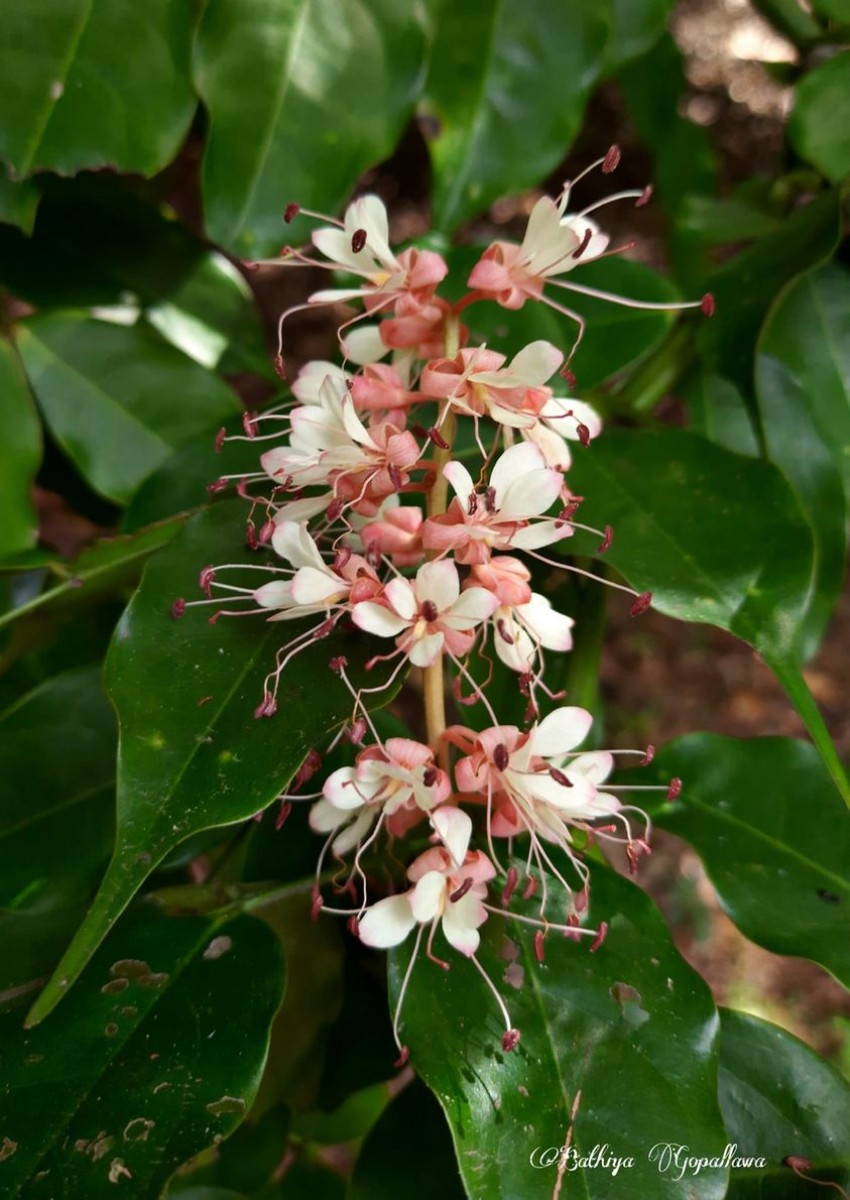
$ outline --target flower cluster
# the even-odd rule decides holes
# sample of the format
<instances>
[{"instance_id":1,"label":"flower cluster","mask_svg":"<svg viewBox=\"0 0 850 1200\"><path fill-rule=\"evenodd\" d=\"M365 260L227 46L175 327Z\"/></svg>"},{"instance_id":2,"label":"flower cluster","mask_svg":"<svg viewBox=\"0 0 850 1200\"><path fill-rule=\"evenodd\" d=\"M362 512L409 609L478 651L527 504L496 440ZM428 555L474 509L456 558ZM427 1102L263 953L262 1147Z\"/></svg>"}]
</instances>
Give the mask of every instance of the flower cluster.
<instances>
[{"instance_id":1,"label":"flower cluster","mask_svg":"<svg viewBox=\"0 0 850 1200\"><path fill-rule=\"evenodd\" d=\"M593 719L584 709L562 704L544 680L548 654L571 649L574 621L531 586L534 560L562 570L578 570L557 553L581 525L567 476L575 446L587 447L602 429L594 409L564 393L570 361L585 327L581 317L552 300L548 287L601 295L562 277L613 250L586 210L569 213L571 185L555 201L544 196L534 205L522 243L493 242L468 276L468 292L454 304L438 294L449 267L434 251L390 248L386 210L377 196L365 195L350 205L341 223L318 216L310 249L285 248L281 262L342 272L352 283L311 294L307 306L357 303L361 310L339 330L344 363L310 362L292 383L293 404L244 419L244 438L267 444L254 472L233 480L250 504L248 543L265 554L252 568L262 582L246 585L244 563L206 567L200 581L214 616L260 612L270 621L300 622L279 650L255 713L258 719L275 715L284 671L302 650L343 623L376 640L368 668L384 663L385 684L357 690L341 657L329 662L353 697L348 737L357 748L354 764L334 770L315 794L299 790L322 762L314 751L281 803L310 801L310 826L326 840L318 857L314 909L348 916L351 930L370 947L395 947L415 931L415 946L398 1000L393 1029L403 1058L400 1007L424 937L426 957L449 968L433 951L436 932L482 973L505 1020L504 1048L519 1041L502 998L477 958L481 927L491 913L504 912L534 927L536 956L543 960L545 935L555 933L599 947L607 927L589 921L590 874L582 851L591 840L615 839L624 845L632 868L648 849L648 820L618 798L624 789L608 784L616 751L580 751ZM577 336L568 353L544 340L532 342L511 358L485 345L472 346L460 316L472 303L489 301L514 311L530 300L547 302L577 322ZM412 666L423 672L424 735L381 739L370 716L370 700ZM496 659L511 673L527 703L524 727L501 723L486 693ZM389 844L394 862L405 839L421 842L396 892L376 899L372 864ZM446 723L446 674L452 675L455 706L482 705L485 729ZM328 906L320 889L329 855L339 864L331 885L355 901L344 908ZM635 615L649 606L651 596L632 592ZM607 174L617 166L614 149L596 164ZM516 890L535 907L509 910ZM646 192L622 192L611 198L646 202ZM613 533L590 529L605 551ZM523 866L512 863L515 841L525 848ZM711 315L712 298L705 298L689 306ZM602 295L617 304L638 304L626 298ZM283 314L278 368L283 373Z\"/></svg>"}]
</instances>

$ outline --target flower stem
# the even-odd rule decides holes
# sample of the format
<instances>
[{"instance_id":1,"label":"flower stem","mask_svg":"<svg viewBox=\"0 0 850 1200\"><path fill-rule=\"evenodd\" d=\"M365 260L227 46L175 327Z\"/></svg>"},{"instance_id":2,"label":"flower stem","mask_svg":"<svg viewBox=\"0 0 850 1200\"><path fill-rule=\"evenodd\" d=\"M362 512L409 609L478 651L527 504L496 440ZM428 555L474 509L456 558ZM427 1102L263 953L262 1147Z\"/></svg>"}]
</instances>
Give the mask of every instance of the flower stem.
<instances>
[{"instance_id":1,"label":"flower stem","mask_svg":"<svg viewBox=\"0 0 850 1200\"><path fill-rule=\"evenodd\" d=\"M448 771L448 747L443 738L446 726L443 656L441 653L429 667L423 669L423 690L428 744L433 747L442 768ZM450 410L445 417L441 431L447 448L436 446L431 463L434 474L434 480L427 494L427 516L431 517L443 514L447 509L448 483L442 472L450 457L455 428L455 414ZM459 323L456 317L451 316L446 319L445 336L445 357L452 358L457 354L459 346Z\"/></svg>"}]
</instances>

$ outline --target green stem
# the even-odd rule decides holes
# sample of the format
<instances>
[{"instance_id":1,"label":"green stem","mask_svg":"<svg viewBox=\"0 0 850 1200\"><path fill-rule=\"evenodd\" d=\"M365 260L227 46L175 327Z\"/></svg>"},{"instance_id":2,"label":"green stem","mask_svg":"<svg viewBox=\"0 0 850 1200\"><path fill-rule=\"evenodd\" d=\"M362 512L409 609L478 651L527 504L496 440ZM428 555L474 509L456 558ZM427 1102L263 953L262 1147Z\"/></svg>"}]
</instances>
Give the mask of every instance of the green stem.
<instances>
[{"instance_id":1,"label":"green stem","mask_svg":"<svg viewBox=\"0 0 850 1200\"><path fill-rule=\"evenodd\" d=\"M775 674L802 719L823 763L848 807L850 808L850 783L820 711L802 674L797 668L782 661L765 659L766 663Z\"/></svg>"},{"instance_id":2,"label":"green stem","mask_svg":"<svg viewBox=\"0 0 850 1200\"><path fill-rule=\"evenodd\" d=\"M697 355L693 328L687 324L675 328L658 349L631 374L621 389L613 393L610 398L611 404L620 413L647 414L669 393L692 366Z\"/></svg>"}]
</instances>

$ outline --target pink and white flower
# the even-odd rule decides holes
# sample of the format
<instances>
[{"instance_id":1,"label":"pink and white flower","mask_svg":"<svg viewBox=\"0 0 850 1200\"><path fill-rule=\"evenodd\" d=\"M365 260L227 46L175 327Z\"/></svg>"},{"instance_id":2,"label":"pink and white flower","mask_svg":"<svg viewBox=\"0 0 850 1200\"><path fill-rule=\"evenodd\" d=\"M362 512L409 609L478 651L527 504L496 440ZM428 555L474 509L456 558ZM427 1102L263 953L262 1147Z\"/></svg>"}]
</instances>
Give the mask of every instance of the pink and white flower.
<instances>
[{"instance_id":1,"label":"pink and white flower","mask_svg":"<svg viewBox=\"0 0 850 1200\"><path fill-rule=\"evenodd\" d=\"M533 426L541 410L552 395L551 389L544 385L563 363L563 354L550 343L540 340L525 346L505 368L505 356L485 348L463 349L452 359L438 359L429 363L423 372L421 385L423 393L438 399L447 399L453 409L476 417L485 415L501 424L513 427Z\"/></svg>"},{"instance_id":2,"label":"pink and white flower","mask_svg":"<svg viewBox=\"0 0 850 1200\"><path fill-rule=\"evenodd\" d=\"M536 445L542 453L547 465L562 472L567 471L571 464L571 455L567 442L580 442L585 445L602 432L602 422L595 410L588 404L577 400L550 397L539 411L537 422L521 429L522 436Z\"/></svg>"},{"instance_id":3,"label":"pink and white flower","mask_svg":"<svg viewBox=\"0 0 850 1200\"><path fill-rule=\"evenodd\" d=\"M324 612L329 615L374 595L380 594L381 584L375 571L363 557L348 553L342 554L329 565L325 560L305 524L282 520L276 526L272 536L272 548L294 569L291 578L272 581L263 585L252 594L261 607L276 611L268 619L274 621L289 620Z\"/></svg>"}]
</instances>

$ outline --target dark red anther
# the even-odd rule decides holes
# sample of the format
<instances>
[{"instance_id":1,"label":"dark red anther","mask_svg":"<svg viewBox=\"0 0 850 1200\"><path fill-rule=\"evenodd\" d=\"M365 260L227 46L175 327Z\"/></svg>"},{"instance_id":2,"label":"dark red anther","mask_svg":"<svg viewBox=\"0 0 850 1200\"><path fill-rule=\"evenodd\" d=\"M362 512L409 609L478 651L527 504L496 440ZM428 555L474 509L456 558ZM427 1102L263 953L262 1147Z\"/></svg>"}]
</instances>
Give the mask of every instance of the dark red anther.
<instances>
[{"instance_id":1,"label":"dark red anther","mask_svg":"<svg viewBox=\"0 0 850 1200\"><path fill-rule=\"evenodd\" d=\"M493 755L493 761L498 770L503 771L508 767L510 759L509 753L507 748L502 742L494 748Z\"/></svg>"},{"instance_id":2,"label":"dark red anther","mask_svg":"<svg viewBox=\"0 0 850 1200\"><path fill-rule=\"evenodd\" d=\"M312 891L311 912L311 920L317 921L323 905L323 899L317 885L313 885Z\"/></svg>"},{"instance_id":3,"label":"dark red anther","mask_svg":"<svg viewBox=\"0 0 850 1200\"><path fill-rule=\"evenodd\" d=\"M274 367L275 371L281 380L286 380L287 376L285 364L281 353L279 353L275 356L274 363Z\"/></svg>"},{"instance_id":4,"label":"dark red anther","mask_svg":"<svg viewBox=\"0 0 850 1200\"><path fill-rule=\"evenodd\" d=\"M409 426L410 431L418 438L430 438L430 430L427 429L419 423L414 423Z\"/></svg>"},{"instance_id":5,"label":"dark red anther","mask_svg":"<svg viewBox=\"0 0 850 1200\"><path fill-rule=\"evenodd\" d=\"M671 779L665 799L666 802L672 802L676 800L681 793L682 787L682 781L678 776Z\"/></svg>"},{"instance_id":6,"label":"dark red anther","mask_svg":"<svg viewBox=\"0 0 850 1200\"><path fill-rule=\"evenodd\" d=\"M322 765L322 757L317 750L311 748L295 775L292 784L294 790L298 790L307 782L311 779L316 772Z\"/></svg>"},{"instance_id":7,"label":"dark red anther","mask_svg":"<svg viewBox=\"0 0 850 1200\"><path fill-rule=\"evenodd\" d=\"M220 478L207 485L206 490L211 494L216 494L226 489L229 481L224 478Z\"/></svg>"},{"instance_id":8,"label":"dark red anther","mask_svg":"<svg viewBox=\"0 0 850 1200\"><path fill-rule=\"evenodd\" d=\"M358 918L353 915L347 920L347 927L352 936L356 937L360 937L360 924Z\"/></svg>"},{"instance_id":9,"label":"dark red anther","mask_svg":"<svg viewBox=\"0 0 850 1200\"><path fill-rule=\"evenodd\" d=\"M255 523L249 518L246 524L246 543L249 549L254 550L259 549L259 543L257 537Z\"/></svg>"},{"instance_id":10,"label":"dark red anther","mask_svg":"<svg viewBox=\"0 0 850 1200\"><path fill-rule=\"evenodd\" d=\"M394 464L389 464L388 469L388 473L391 481L396 491L401 491L404 485L403 477L398 467Z\"/></svg>"},{"instance_id":11,"label":"dark red anther","mask_svg":"<svg viewBox=\"0 0 850 1200\"><path fill-rule=\"evenodd\" d=\"M351 559L352 553L351 549L347 546L341 546L337 551L335 555L333 566L334 571L341 572Z\"/></svg>"},{"instance_id":12,"label":"dark red anther","mask_svg":"<svg viewBox=\"0 0 850 1200\"><path fill-rule=\"evenodd\" d=\"M368 564L376 570L380 567L382 559L379 541L376 540L368 545L365 551L365 557Z\"/></svg>"},{"instance_id":13,"label":"dark red anther","mask_svg":"<svg viewBox=\"0 0 850 1200\"><path fill-rule=\"evenodd\" d=\"M430 766L425 769L423 773L423 785L427 788L431 788L437 783L439 776L439 770L434 766Z\"/></svg>"},{"instance_id":14,"label":"dark red anther","mask_svg":"<svg viewBox=\"0 0 850 1200\"><path fill-rule=\"evenodd\" d=\"M367 732L368 726L364 717L358 717L351 723L346 732L346 736L351 744L357 746L361 744Z\"/></svg>"},{"instance_id":15,"label":"dark red anther","mask_svg":"<svg viewBox=\"0 0 850 1200\"><path fill-rule=\"evenodd\" d=\"M584 424L580 422L577 425L577 433L580 444L584 447L589 446L591 438L590 429Z\"/></svg>"},{"instance_id":16,"label":"dark red anther","mask_svg":"<svg viewBox=\"0 0 850 1200\"><path fill-rule=\"evenodd\" d=\"M538 720L539 716L539 711L533 699L531 699L526 707L523 717L524 724L527 726Z\"/></svg>"},{"instance_id":17,"label":"dark red anther","mask_svg":"<svg viewBox=\"0 0 850 1200\"><path fill-rule=\"evenodd\" d=\"M611 525L605 525L603 540L597 548L597 553L605 553L611 546L613 539L613 529Z\"/></svg>"},{"instance_id":18,"label":"dark red anther","mask_svg":"<svg viewBox=\"0 0 850 1200\"><path fill-rule=\"evenodd\" d=\"M484 502L485 508L488 513L494 513L496 510L496 489L492 486L488 486L485 491L484 496Z\"/></svg>"},{"instance_id":19,"label":"dark red anther","mask_svg":"<svg viewBox=\"0 0 850 1200\"><path fill-rule=\"evenodd\" d=\"M339 499L335 499L328 507L326 511L326 515L329 522L335 521L341 514L344 508L344 503Z\"/></svg>"},{"instance_id":20,"label":"dark red anther","mask_svg":"<svg viewBox=\"0 0 850 1200\"><path fill-rule=\"evenodd\" d=\"M340 675L344 669L348 664L348 659L344 656L340 655L331 658L328 665L333 672Z\"/></svg>"},{"instance_id":21,"label":"dark red anther","mask_svg":"<svg viewBox=\"0 0 850 1200\"><path fill-rule=\"evenodd\" d=\"M570 389L574 389L576 386L577 380L575 375L566 363L561 369L559 373L562 378L566 381Z\"/></svg>"},{"instance_id":22,"label":"dark red anther","mask_svg":"<svg viewBox=\"0 0 850 1200\"><path fill-rule=\"evenodd\" d=\"M393 1064L396 1069L400 1069L406 1065L410 1056L410 1052L408 1046L402 1046L398 1057Z\"/></svg>"},{"instance_id":23,"label":"dark red anther","mask_svg":"<svg viewBox=\"0 0 850 1200\"><path fill-rule=\"evenodd\" d=\"M439 611L435 603L431 600L425 600L421 606L421 614L424 620L429 623L435 622L439 616Z\"/></svg>"},{"instance_id":24,"label":"dark red anther","mask_svg":"<svg viewBox=\"0 0 850 1200\"><path fill-rule=\"evenodd\" d=\"M520 1041L520 1031L516 1029L510 1029L503 1034L501 1041L503 1051L507 1052L511 1052L516 1049Z\"/></svg>"},{"instance_id":25,"label":"dark red anther","mask_svg":"<svg viewBox=\"0 0 850 1200\"><path fill-rule=\"evenodd\" d=\"M357 253L361 252L366 245L367 237L366 230L361 228L354 232L351 239L351 246L352 252Z\"/></svg>"},{"instance_id":26,"label":"dark red anther","mask_svg":"<svg viewBox=\"0 0 850 1200\"><path fill-rule=\"evenodd\" d=\"M564 932L564 938L577 942L581 941L581 933L579 932L580 922L578 916L574 913L570 913L566 921L567 928Z\"/></svg>"},{"instance_id":27,"label":"dark red anther","mask_svg":"<svg viewBox=\"0 0 850 1200\"><path fill-rule=\"evenodd\" d=\"M427 437L439 448L445 450L450 449L450 444L442 435L436 427L432 427L427 430Z\"/></svg>"},{"instance_id":28,"label":"dark red anther","mask_svg":"<svg viewBox=\"0 0 850 1200\"><path fill-rule=\"evenodd\" d=\"M573 787L573 784L565 773L551 765L549 768L549 774L552 779L560 785L566 787Z\"/></svg>"},{"instance_id":29,"label":"dark red anther","mask_svg":"<svg viewBox=\"0 0 850 1200\"><path fill-rule=\"evenodd\" d=\"M255 438L257 434L257 412L245 412L242 417L242 424L244 432L249 439Z\"/></svg>"},{"instance_id":30,"label":"dark red anther","mask_svg":"<svg viewBox=\"0 0 850 1200\"><path fill-rule=\"evenodd\" d=\"M507 872L506 883L501 895L502 906L507 908L518 882L519 877L516 868L510 867Z\"/></svg>"},{"instance_id":31,"label":"dark red anther","mask_svg":"<svg viewBox=\"0 0 850 1200\"><path fill-rule=\"evenodd\" d=\"M515 639L508 631L504 618L498 618L496 623L498 632L503 641L507 644L511 645L515 644Z\"/></svg>"},{"instance_id":32,"label":"dark red anther","mask_svg":"<svg viewBox=\"0 0 850 1200\"><path fill-rule=\"evenodd\" d=\"M807 1170L811 1169L812 1163L810 1159L804 1156L794 1155L787 1155L782 1159L782 1163L794 1171Z\"/></svg>"},{"instance_id":33,"label":"dark red anther","mask_svg":"<svg viewBox=\"0 0 850 1200\"><path fill-rule=\"evenodd\" d=\"M291 801L282 801L275 823L275 830L279 831L283 826L291 814L293 806Z\"/></svg>"},{"instance_id":34,"label":"dark red anther","mask_svg":"<svg viewBox=\"0 0 850 1200\"><path fill-rule=\"evenodd\" d=\"M185 614L186 606L186 601L182 598L177 598L173 603L170 610L172 618L177 619L181 618Z\"/></svg>"},{"instance_id":35,"label":"dark red anther","mask_svg":"<svg viewBox=\"0 0 850 1200\"><path fill-rule=\"evenodd\" d=\"M209 599L211 595L211 585L215 576L215 567L210 565L203 568L200 573L198 582L200 587Z\"/></svg>"},{"instance_id":36,"label":"dark red anther","mask_svg":"<svg viewBox=\"0 0 850 1200\"><path fill-rule=\"evenodd\" d=\"M300 212L300 204L293 202L286 205L284 212L284 221L289 225Z\"/></svg>"},{"instance_id":37,"label":"dark red anther","mask_svg":"<svg viewBox=\"0 0 850 1200\"><path fill-rule=\"evenodd\" d=\"M630 611L630 616L638 616L643 614L651 607L652 601L652 594L649 590L640 594L631 606Z\"/></svg>"},{"instance_id":38,"label":"dark red anther","mask_svg":"<svg viewBox=\"0 0 850 1200\"><path fill-rule=\"evenodd\" d=\"M626 846L626 856L628 864L629 875L635 875L637 871L639 863L639 852L635 844L630 841Z\"/></svg>"},{"instance_id":39,"label":"dark red anther","mask_svg":"<svg viewBox=\"0 0 850 1200\"><path fill-rule=\"evenodd\" d=\"M580 891L575 894L574 905L576 912L580 913L587 910L589 902L589 896L586 884Z\"/></svg>"},{"instance_id":40,"label":"dark red anther","mask_svg":"<svg viewBox=\"0 0 850 1200\"><path fill-rule=\"evenodd\" d=\"M534 940L534 952L537 962L541 964L545 961L544 942L545 934L543 930L539 930L535 933Z\"/></svg>"},{"instance_id":41,"label":"dark red anther","mask_svg":"<svg viewBox=\"0 0 850 1200\"><path fill-rule=\"evenodd\" d=\"M707 317L712 317L715 312L715 299L712 293L706 293L702 298L700 305L701 312Z\"/></svg>"},{"instance_id":42,"label":"dark red anther","mask_svg":"<svg viewBox=\"0 0 850 1200\"><path fill-rule=\"evenodd\" d=\"M643 767L649 765L655 757L655 746L652 744L648 744L645 752L638 764L638 766Z\"/></svg>"},{"instance_id":43,"label":"dark red anther","mask_svg":"<svg viewBox=\"0 0 850 1200\"><path fill-rule=\"evenodd\" d=\"M635 203L635 207L642 207L647 205L651 200L653 193L653 188L651 184L646 187L638 198Z\"/></svg>"},{"instance_id":44,"label":"dark red anther","mask_svg":"<svg viewBox=\"0 0 850 1200\"><path fill-rule=\"evenodd\" d=\"M592 235L592 229L587 227L581 241L576 249L571 256L573 260L578 260L582 256L590 242Z\"/></svg>"},{"instance_id":45,"label":"dark red anther","mask_svg":"<svg viewBox=\"0 0 850 1200\"><path fill-rule=\"evenodd\" d=\"M277 712L277 703L273 694L269 692L265 692L262 702L255 708L254 713L255 718L271 717Z\"/></svg>"},{"instance_id":46,"label":"dark red anther","mask_svg":"<svg viewBox=\"0 0 850 1200\"><path fill-rule=\"evenodd\" d=\"M248 480L245 478L239 478L236 488L237 493L242 499L251 500L253 498L248 491Z\"/></svg>"},{"instance_id":47,"label":"dark red anther","mask_svg":"<svg viewBox=\"0 0 850 1200\"><path fill-rule=\"evenodd\" d=\"M473 516L477 512L478 504L478 494L474 490L469 493L467 511L468 515Z\"/></svg>"},{"instance_id":48,"label":"dark red anther","mask_svg":"<svg viewBox=\"0 0 850 1200\"><path fill-rule=\"evenodd\" d=\"M613 144L607 152L603 161L601 169L603 174L610 174L616 169L620 162L621 158L621 152L618 145Z\"/></svg>"},{"instance_id":49,"label":"dark red anther","mask_svg":"<svg viewBox=\"0 0 850 1200\"><path fill-rule=\"evenodd\" d=\"M220 453L227 436L227 431L225 427L221 427L216 435L215 444L215 452Z\"/></svg>"},{"instance_id":50,"label":"dark red anther","mask_svg":"<svg viewBox=\"0 0 850 1200\"><path fill-rule=\"evenodd\" d=\"M533 897L537 890L537 877L529 874L523 893L523 899L527 900Z\"/></svg>"},{"instance_id":51,"label":"dark red anther","mask_svg":"<svg viewBox=\"0 0 850 1200\"><path fill-rule=\"evenodd\" d=\"M579 501L573 500L566 504L556 519L556 525L569 522L575 514L579 507Z\"/></svg>"},{"instance_id":52,"label":"dark red anther","mask_svg":"<svg viewBox=\"0 0 850 1200\"><path fill-rule=\"evenodd\" d=\"M258 540L261 545L267 545L271 540L275 530L275 522L270 518L265 521L260 530L258 536Z\"/></svg>"},{"instance_id":53,"label":"dark red anther","mask_svg":"<svg viewBox=\"0 0 850 1200\"><path fill-rule=\"evenodd\" d=\"M534 681L534 676L532 672L527 671L519 674L518 679L518 687L521 695L529 698L531 686Z\"/></svg>"},{"instance_id":54,"label":"dark red anther","mask_svg":"<svg viewBox=\"0 0 850 1200\"><path fill-rule=\"evenodd\" d=\"M454 892L450 894L449 898L451 902L455 903L462 899L470 890L473 885L473 880L471 877L467 877L459 887Z\"/></svg>"},{"instance_id":55,"label":"dark red anther","mask_svg":"<svg viewBox=\"0 0 850 1200\"><path fill-rule=\"evenodd\" d=\"M604 921L600 923L599 930L589 948L589 952L593 953L597 951L603 943L607 935L608 929L608 923Z\"/></svg>"}]
</instances>

